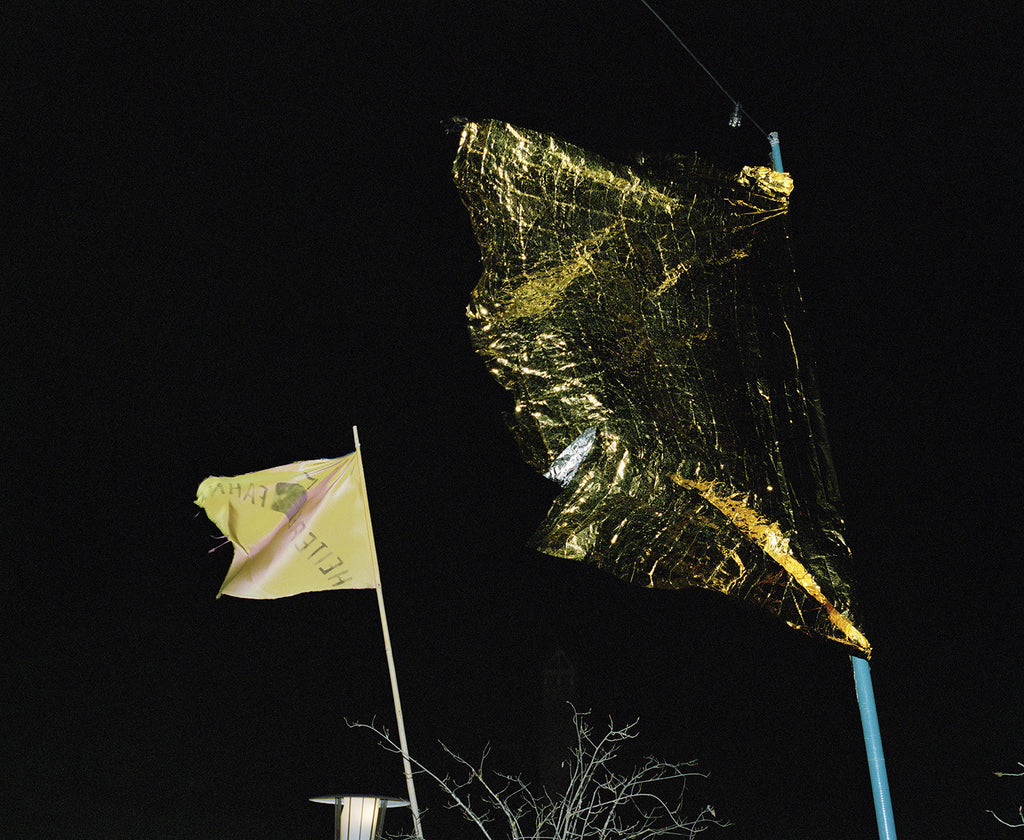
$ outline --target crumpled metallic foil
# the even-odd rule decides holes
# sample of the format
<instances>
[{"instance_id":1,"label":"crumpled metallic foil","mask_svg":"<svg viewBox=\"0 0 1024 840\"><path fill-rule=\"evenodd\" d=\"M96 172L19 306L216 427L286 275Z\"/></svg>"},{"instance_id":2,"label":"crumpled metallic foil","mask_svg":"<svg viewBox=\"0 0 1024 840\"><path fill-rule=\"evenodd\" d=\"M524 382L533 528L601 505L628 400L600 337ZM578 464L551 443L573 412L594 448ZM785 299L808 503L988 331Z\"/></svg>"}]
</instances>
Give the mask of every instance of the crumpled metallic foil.
<instances>
[{"instance_id":1,"label":"crumpled metallic foil","mask_svg":"<svg viewBox=\"0 0 1024 840\"><path fill-rule=\"evenodd\" d=\"M703 587L761 605L795 628L836 641L858 656L870 656L870 645L853 618L840 500L810 362L798 349L802 308L783 226L792 180L765 167L745 167L738 176L722 173L694 158L618 164L546 135L491 121L465 124L453 172L481 249L483 273L467 307L472 340L495 378L515 396L511 426L526 460L539 471L567 483L532 540L541 552L591 563L635 584L661 588Z\"/></svg>"}]
</instances>

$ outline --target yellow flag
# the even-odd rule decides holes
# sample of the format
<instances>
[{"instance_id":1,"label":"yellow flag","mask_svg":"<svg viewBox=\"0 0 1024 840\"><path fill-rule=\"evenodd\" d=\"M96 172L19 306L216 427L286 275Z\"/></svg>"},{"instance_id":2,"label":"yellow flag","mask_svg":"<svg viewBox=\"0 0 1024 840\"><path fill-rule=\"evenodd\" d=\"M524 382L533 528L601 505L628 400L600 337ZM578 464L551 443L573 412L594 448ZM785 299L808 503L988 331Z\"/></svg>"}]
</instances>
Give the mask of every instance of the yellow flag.
<instances>
[{"instance_id":1,"label":"yellow flag","mask_svg":"<svg viewBox=\"0 0 1024 840\"><path fill-rule=\"evenodd\" d=\"M306 592L336 589L377 588L378 579L359 451L340 458L299 462L234 477L208 477L198 488L196 502L235 547L233 561L218 595L270 600Z\"/></svg>"}]
</instances>

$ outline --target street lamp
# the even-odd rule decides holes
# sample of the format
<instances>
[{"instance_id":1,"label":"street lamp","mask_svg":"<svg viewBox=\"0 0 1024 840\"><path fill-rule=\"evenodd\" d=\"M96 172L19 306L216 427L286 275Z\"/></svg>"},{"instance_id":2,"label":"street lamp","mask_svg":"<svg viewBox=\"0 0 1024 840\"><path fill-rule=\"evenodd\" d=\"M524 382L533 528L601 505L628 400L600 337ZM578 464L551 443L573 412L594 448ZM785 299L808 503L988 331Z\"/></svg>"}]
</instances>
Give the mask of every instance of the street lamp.
<instances>
[{"instance_id":1,"label":"street lamp","mask_svg":"<svg viewBox=\"0 0 1024 840\"><path fill-rule=\"evenodd\" d=\"M335 805L334 834L335 840L380 840L385 814L388 808L408 806L410 801L386 797L359 795L339 795L311 798L312 802L331 804Z\"/></svg>"}]
</instances>

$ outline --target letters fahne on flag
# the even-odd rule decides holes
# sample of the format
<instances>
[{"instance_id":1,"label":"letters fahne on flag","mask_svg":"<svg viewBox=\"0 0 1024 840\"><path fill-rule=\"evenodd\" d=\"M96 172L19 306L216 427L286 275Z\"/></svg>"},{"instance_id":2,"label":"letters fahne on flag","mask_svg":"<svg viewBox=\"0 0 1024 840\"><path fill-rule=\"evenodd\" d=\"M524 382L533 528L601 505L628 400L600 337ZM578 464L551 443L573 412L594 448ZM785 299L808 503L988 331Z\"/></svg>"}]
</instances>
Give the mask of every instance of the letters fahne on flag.
<instances>
[{"instance_id":1,"label":"letters fahne on flag","mask_svg":"<svg viewBox=\"0 0 1024 840\"><path fill-rule=\"evenodd\" d=\"M196 502L234 546L234 558L218 595L258 599L272 599L308 592L336 589L377 588L378 579L359 451L340 458L304 461L233 477L208 477L198 488Z\"/></svg>"}]
</instances>

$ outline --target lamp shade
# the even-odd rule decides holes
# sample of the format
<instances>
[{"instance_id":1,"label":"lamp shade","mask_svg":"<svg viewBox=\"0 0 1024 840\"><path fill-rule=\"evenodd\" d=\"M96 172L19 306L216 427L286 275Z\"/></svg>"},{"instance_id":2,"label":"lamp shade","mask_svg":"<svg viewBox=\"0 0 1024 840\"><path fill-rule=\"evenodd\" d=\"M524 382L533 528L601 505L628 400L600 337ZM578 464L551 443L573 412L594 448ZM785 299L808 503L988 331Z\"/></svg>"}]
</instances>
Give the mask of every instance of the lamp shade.
<instances>
[{"instance_id":1,"label":"lamp shade","mask_svg":"<svg viewBox=\"0 0 1024 840\"><path fill-rule=\"evenodd\" d=\"M335 840L379 840L383 825L385 813L389 807L399 807L408 805L409 801L394 798L368 795L339 795L311 798L312 802L331 804L335 805L334 836Z\"/></svg>"}]
</instances>

